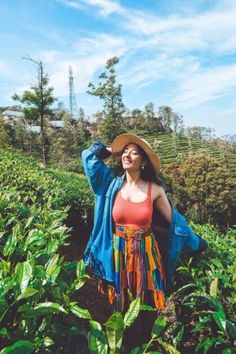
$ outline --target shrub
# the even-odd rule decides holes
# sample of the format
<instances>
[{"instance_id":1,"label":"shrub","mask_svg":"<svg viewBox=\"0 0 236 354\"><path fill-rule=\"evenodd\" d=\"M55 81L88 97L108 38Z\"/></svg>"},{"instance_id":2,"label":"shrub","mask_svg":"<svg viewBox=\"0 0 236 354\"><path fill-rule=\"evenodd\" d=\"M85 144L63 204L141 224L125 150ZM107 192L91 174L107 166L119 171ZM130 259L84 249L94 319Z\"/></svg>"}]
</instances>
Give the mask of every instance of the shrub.
<instances>
[{"instance_id":1,"label":"shrub","mask_svg":"<svg viewBox=\"0 0 236 354\"><path fill-rule=\"evenodd\" d=\"M216 224L226 226L231 225L232 226L234 222L234 216L236 212L236 180L230 176L230 173L224 165L219 163L211 157L203 154L197 154L188 158L177 168L169 170L185 192L182 196L182 203L185 202L187 207L187 216L191 217L196 222L205 223L210 221Z\"/></svg>"},{"instance_id":2,"label":"shrub","mask_svg":"<svg viewBox=\"0 0 236 354\"><path fill-rule=\"evenodd\" d=\"M68 210L63 199L64 193L60 183L53 178L45 174L44 169L39 166L31 159L26 159L15 153L7 153L1 150L0 161L0 325L1 348L7 347L0 353L11 353L15 352L28 353L35 352L54 353L59 350L68 352L71 340L75 335L84 337L84 319L91 319L89 312L78 305L79 297L75 295L87 278L83 262L66 262L59 251L68 241L69 231L64 223L67 217Z\"/></svg>"}]
</instances>

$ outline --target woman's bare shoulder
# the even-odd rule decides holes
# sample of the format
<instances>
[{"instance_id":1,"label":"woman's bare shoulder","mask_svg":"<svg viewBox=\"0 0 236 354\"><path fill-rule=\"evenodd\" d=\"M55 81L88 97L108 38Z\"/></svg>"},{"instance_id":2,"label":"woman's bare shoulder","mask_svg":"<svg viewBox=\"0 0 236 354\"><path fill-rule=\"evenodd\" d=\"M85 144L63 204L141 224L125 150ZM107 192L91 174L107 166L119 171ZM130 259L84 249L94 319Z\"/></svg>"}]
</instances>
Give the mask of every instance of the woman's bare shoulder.
<instances>
[{"instance_id":1,"label":"woman's bare shoulder","mask_svg":"<svg viewBox=\"0 0 236 354\"><path fill-rule=\"evenodd\" d=\"M162 186L155 184L157 183L152 182L152 199L155 200L162 196L164 194L165 194L164 190Z\"/></svg>"}]
</instances>

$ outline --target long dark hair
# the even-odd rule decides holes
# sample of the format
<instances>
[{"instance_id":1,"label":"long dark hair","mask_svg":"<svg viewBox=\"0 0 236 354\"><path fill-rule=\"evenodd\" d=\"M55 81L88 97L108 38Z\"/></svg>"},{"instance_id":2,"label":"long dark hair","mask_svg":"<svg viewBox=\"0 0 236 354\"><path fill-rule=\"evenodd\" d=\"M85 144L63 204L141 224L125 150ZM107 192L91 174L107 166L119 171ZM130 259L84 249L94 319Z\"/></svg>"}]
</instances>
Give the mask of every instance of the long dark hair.
<instances>
[{"instance_id":1,"label":"long dark hair","mask_svg":"<svg viewBox=\"0 0 236 354\"><path fill-rule=\"evenodd\" d=\"M161 186L163 186L163 182L160 177L159 175L154 169L145 151L138 145L139 149L140 152L142 156L142 160L146 162L142 169L140 174L141 178L145 181L150 181L155 183Z\"/></svg>"},{"instance_id":2,"label":"long dark hair","mask_svg":"<svg viewBox=\"0 0 236 354\"><path fill-rule=\"evenodd\" d=\"M149 181L153 182L158 185L163 186L164 186L164 184L158 173L155 171L147 155L143 149L137 144L135 143L138 147L143 161L145 161L145 164L141 170L140 177L145 181ZM123 168L122 167L122 162L120 162L114 166L115 171L117 175L121 176L125 172ZM121 154L122 155L125 149L125 147Z\"/></svg>"}]
</instances>

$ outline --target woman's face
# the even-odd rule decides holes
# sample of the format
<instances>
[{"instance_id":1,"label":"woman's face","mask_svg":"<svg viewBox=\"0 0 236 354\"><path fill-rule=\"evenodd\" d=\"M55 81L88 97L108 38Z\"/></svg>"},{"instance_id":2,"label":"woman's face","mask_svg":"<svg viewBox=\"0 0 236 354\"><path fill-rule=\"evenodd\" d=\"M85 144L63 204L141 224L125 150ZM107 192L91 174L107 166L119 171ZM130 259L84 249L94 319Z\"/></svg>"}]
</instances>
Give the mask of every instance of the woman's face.
<instances>
[{"instance_id":1,"label":"woman's face","mask_svg":"<svg viewBox=\"0 0 236 354\"><path fill-rule=\"evenodd\" d=\"M131 171L140 170L142 165L142 156L140 151L138 145L137 145L133 143L129 143L125 148L121 156L122 166L124 170Z\"/></svg>"}]
</instances>

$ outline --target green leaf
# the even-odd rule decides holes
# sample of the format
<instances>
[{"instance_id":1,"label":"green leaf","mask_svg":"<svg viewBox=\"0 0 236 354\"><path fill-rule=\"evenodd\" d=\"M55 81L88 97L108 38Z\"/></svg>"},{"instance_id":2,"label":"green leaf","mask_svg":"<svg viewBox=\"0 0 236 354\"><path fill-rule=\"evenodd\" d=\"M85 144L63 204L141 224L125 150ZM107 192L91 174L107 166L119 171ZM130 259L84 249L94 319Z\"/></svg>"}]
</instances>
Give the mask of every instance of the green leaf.
<instances>
[{"instance_id":1,"label":"green leaf","mask_svg":"<svg viewBox=\"0 0 236 354\"><path fill-rule=\"evenodd\" d=\"M233 349L228 349L230 348L223 350L222 354L234 354L232 350Z\"/></svg>"},{"instance_id":2,"label":"green leaf","mask_svg":"<svg viewBox=\"0 0 236 354\"><path fill-rule=\"evenodd\" d=\"M14 233L13 233L8 236L7 241L4 247L3 252L4 256L8 256L12 254L15 250L17 246L17 239Z\"/></svg>"},{"instance_id":3,"label":"green leaf","mask_svg":"<svg viewBox=\"0 0 236 354\"><path fill-rule=\"evenodd\" d=\"M178 295L185 292L187 290L197 288L196 284L192 283L188 284L180 288L176 291L176 295L177 293Z\"/></svg>"},{"instance_id":4,"label":"green leaf","mask_svg":"<svg viewBox=\"0 0 236 354\"><path fill-rule=\"evenodd\" d=\"M7 328L1 328L0 331L0 337L6 338L10 339L10 334Z\"/></svg>"},{"instance_id":5,"label":"green leaf","mask_svg":"<svg viewBox=\"0 0 236 354\"><path fill-rule=\"evenodd\" d=\"M43 343L45 347L48 347L55 344L55 343L52 338L48 337L44 337L46 338L43 338Z\"/></svg>"},{"instance_id":6,"label":"green leaf","mask_svg":"<svg viewBox=\"0 0 236 354\"><path fill-rule=\"evenodd\" d=\"M91 316L88 310L86 309L84 309L74 304L70 307L71 312L76 316L79 318L87 319L91 319Z\"/></svg>"},{"instance_id":7,"label":"green leaf","mask_svg":"<svg viewBox=\"0 0 236 354\"><path fill-rule=\"evenodd\" d=\"M105 324L105 326L115 330L122 329L124 328L124 321L121 313L119 312L115 312L110 316L108 320Z\"/></svg>"},{"instance_id":8,"label":"green leaf","mask_svg":"<svg viewBox=\"0 0 236 354\"><path fill-rule=\"evenodd\" d=\"M18 263L16 269L16 280L20 287L22 293L27 287L29 282L32 275L32 268L29 262L25 262L21 263Z\"/></svg>"},{"instance_id":9,"label":"green leaf","mask_svg":"<svg viewBox=\"0 0 236 354\"><path fill-rule=\"evenodd\" d=\"M68 313L62 306L57 303L49 302L44 302L46 303L41 303L36 306L35 306L33 310L40 314L49 314L54 313L61 312L65 314L69 314Z\"/></svg>"},{"instance_id":10,"label":"green leaf","mask_svg":"<svg viewBox=\"0 0 236 354\"><path fill-rule=\"evenodd\" d=\"M172 354L181 354L174 346L170 344L163 341L162 339L158 339L158 341L167 353Z\"/></svg>"},{"instance_id":11,"label":"green leaf","mask_svg":"<svg viewBox=\"0 0 236 354\"><path fill-rule=\"evenodd\" d=\"M59 246L59 242L56 238L55 240L51 240L48 245L47 249L48 253L53 253L57 251Z\"/></svg>"},{"instance_id":12,"label":"green leaf","mask_svg":"<svg viewBox=\"0 0 236 354\"><path fill-rule=\"evenodd\" d=\"M107 337L109 345L111 350L115 350L117 348L121 348L123 337L123 328L114 329L109 327L107 327L106 330Z\"/></svg>"},{"instance_id":13,"label":"green leaf","mask_svg":"<svg viewBox=\"0 0 236 354\"><path fill-rule=\"evenodd\" d=\"M60 266L57 266L52 273L50 277L51 282L54 283L55 283L56 280L59 274L60 274L61 268Z\"/></svg>"},{"instance_id":14,"label":"green leaf","mask_svg":"<svg viewBox=\"0 0 236 354\"><path fill-rule=\"evenodd\" d=\"M189 272L189 268L185 266L179 266L176 271L179 272Z\"/></svg>"},{"instance_id":15,"label":"green leaf","mask_svg":"<svg viewBox=\"0 0 236 354\"><path fill-rule=\"evenodd\" d=\"M206 338L203 338L197 345L195 348L194 353L196 353L205 347L204 346L204 345Z\"/></svg>"},{"instance_id":16,"label":"green leaf","mask_svg":"<svg viewBox=\"0 0 236 354\"><path fill-rule=\"evenodd\" d=\"M132 324L138 316L138 315L140 311L141 302L140 298L138 298L131 302L131 303L124 317L124 323L125 327L128 327L132 325Z\"/></svg>"},{"instance_id":17,"label":"green leaf","mask_svg":"<svg viewBox=\"0 0 236 354\"><path fill-rule=\"evenodd\" d=\"M153 326L152 331L152 336L156 336L158 337L162 332L166 326L167 323L166 318L167 317L162 316L158 318L157 318Z\"/></svg>"},{"instance_id":18,"label":"green leaf","mask_svg":"<svg viewBox=\"0 0 236 354\"><path fill-rule=\"evenodd\" d=\"M184 327L182 324L181 328L175 337L173 337L173 344L176 346L182 341L184 332Z\"/></svg>"},{"instance_id":19,"label":"green leaf","mask_svg":"<svg viewBox=\"0 0 236 354\"><path fill-rule=\"evenodd\" d=\"M216 298L212 297L210 297L210 299L211 301L218 310L220 312L224 313L224 309L222 305Z\"/></svg>"},{"instance_id":20,"label":"green leaf","mask_svg":"<svg viewBox=\"0 0 236 354\"><path fill-rule=\"evenodd\" d=\"M34 218L34 216L32 216L28 218L27 222L24 227L26 230L27 226L28 228L29 226L30 225Z\"/></svg>"},{"instance_id":21,"label":"green leaf","mask_svg":"<svg viewBox=\"0 0 236 354\"><path fill-rule=\"evenodd\" d=\"M218 278L214 279L210 285L210 295L215 298L217 297L218 289Z\"/></svg>"},{"instance_id":22,"label":"green leaf","mask_svg":"<svg viewBox=\"0 0 236 354\"><path fill-rule=\"evenodd\" d=\"M214 264L217 268L221 269L222 267L222 262L218 259L211 259L211 263Z\"/></svg>"},{"instance_id":23,"label":"green leaf","mask_svg":"<svg viewBox=\"0 0 236 354\"><path fill-rule=\"evenodd\" d=\"M152 307L152 306L147 305L145 304L141 304L140 306L140 310L147 311L153 311L151 312L156 311L157 311L157 309Z\"/></svg>"},{"instance_id":24,"label":"green leaf","mask_svg":"<svg viewBox=\"0 0 236 354\"><path fill-rule=\"evenodd\" d=\"M29 341L21 340L18 341L13 344L13 345L6 347L5 348L1 350L0 354L29 354L33 352L34 348L33 343Z\"/></svg>"},{"instance_id":25,"label":"green leaf","mask_svg":"<svg viewBox=\"0 0 236 354\"><path fill-rule=\"evenodd\" d=\"M38 230L45 232L46 230L44 225L42 224L36 223L35 226L36 226Z\"/></svg>"},{"instance_id":26,"label":"green leaf","mask_svg":"<svg viewBox=\"0 0 236 354\"><path fill-rule=\"evenodd\" d=\"M92 321L90 321L91 332L88 333L88 348L91 354L108 354L108 346L106 336L104 332L102 331L101 326L98 322Z\"/></svg>"},{"instance_id":27,"label":"green leaf","mask_svg":"<svg viewBox=\"0 0 236 354\"><path fill-rule=\"evenodd\" d=\"M91 330L97 330L101 331L102 329L102 327L100 323L92 320L90 321L89 322Z\"/></svg>"},{"instance_id":28,"label":"green leaf","mask_svg":"<svg viewBox=\"0 0 236 354\"><path fill-rule=\"evenodd\" d=\"M29 287L27 288L18 296L17 300L24 299L28 298L36 294L37 292L38 294L38 290Z\"/></svg>"},{"instance_id":29,"label":"green leaf","mask_svg":"<svg viewBox=\"0 0 236 354\"><path fill-rule=\"evenodd\" d=\"M9 260L8 262L3 259L0 259L0 261L3 267L4 273L6 276L9 272L10 274L11 267L11 263Z\"/></svg>"},{"instance_id":30,"label":"green leaf","mask_svg":"<svg viewBox=\"0 0 236 354\"><path fill-rule=\"evenodd\" d=\"M223 331L224 333L226 330L226 320L225 313L223 312L217 311L219 312L214 312L213 315L214 318L217 325L218 325L219 329Z\"/></svg>"},{"instance_id":31,"label":"green leaf","mask_svg":"<svg viewBox=\"0 0 236 354\"><path fill-rule=\"evenodd\" d=\"M81 278L76 279L73 285L75 289L75 290L79 290L85 283L87 278L88 280L89 276L86 274L80 277Z\"/></svg>"},{"instance_id":32,"label":"green leaf","mask_svg":"<svg viewBox=\"0 0 236 354\"><path fill-rule=\"evenodd\" d=\"M63 292L62 291L62 295L64 302L66 306L69 306L70 302L70 300L68 296Z\"/></svg>"},{"instance_id":33,"label":"green leaf","mask_svg":"<svg viewBox=\"0 0 236 354\"><path fill-rule=\"evenodd\" d=\"M214 337L210 338L205 338L196 346L195 351L196 352L197 352L203 349L203 353L206 354L211 347L215 346L215 344L220 344L224 343L225 345L226 341L225 340L219 337Z\"/></svg>"},{"instance_id":34,"label":"green leaf","mask_svg":"<svg viewBox=\"0 0 236 354\"><path fill-rule=\"evenodd\" d=\"M51 276L57 267L58 265L59 254L55 254L52 258L50 258L48 263L46 265L46 273L50 276Z\"/></svg>"},{"instance_id":35,"label":"green leaf","mask_svg":"<svg viewBox=\"0 0 236 354\"><path fill-rule=\"evenodd\" d=\"M77 263L76 274L77 278L83 277L86 273L86 267L84 261L82 259Z\"/></svg>"}]
</instances>

